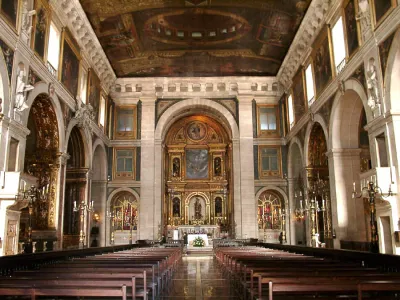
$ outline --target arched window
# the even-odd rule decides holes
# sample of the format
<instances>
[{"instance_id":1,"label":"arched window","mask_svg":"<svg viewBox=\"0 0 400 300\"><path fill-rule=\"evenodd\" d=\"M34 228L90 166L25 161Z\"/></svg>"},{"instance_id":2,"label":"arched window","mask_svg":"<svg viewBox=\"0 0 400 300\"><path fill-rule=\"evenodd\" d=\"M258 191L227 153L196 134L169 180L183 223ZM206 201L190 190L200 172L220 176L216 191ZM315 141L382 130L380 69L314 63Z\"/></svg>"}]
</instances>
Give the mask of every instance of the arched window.
<instances>
[{"instance_id":1,"label":"arched window","mask_svg":"<svg viewBox=\"0 0 400 300\"><path fill-rule=\"evenodd\" d=\"M112 206L112 211L114 218L114 226L115 230L137 230L138 216L138 205L137 200L131 193L127 192L123 192L118 194L113 201Z\"/></svg>"},{"instance_id":2,"label":"arched window","mask_svg":"<svg viewBox=\"0 0 400 300\"><path fill-rule=\"evenodd\" d=\"M270 229L281 230L281 215L283 207L281 199L278 195L271 191L267 190L268 191L263 192L258 199L258 225L259 229Z\"/></svg>"}]
</instances>

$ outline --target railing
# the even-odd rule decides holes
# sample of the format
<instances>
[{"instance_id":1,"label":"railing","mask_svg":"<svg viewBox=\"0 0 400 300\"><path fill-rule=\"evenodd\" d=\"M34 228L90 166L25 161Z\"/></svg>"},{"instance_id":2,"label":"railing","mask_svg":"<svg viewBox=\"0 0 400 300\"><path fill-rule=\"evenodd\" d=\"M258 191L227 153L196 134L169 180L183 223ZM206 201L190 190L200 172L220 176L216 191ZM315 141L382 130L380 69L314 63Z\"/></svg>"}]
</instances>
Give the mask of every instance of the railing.
<instances>
[{"instance_id":1,"label":"railing","mask_svg":"<svg viewBox=\"0 0 400 300\"><path fill-rule=\"evenodd\" d=\"M308 106L310 107L315 101L315 97L312 97L308 102Z\"/></svg>"},{"instance_id":2,"label":"railing","mask_svg":"<svg viewBox=\"0 0 400 300\"><path fill-rule=\"evenodd\" d=\"M57 78L57 71L48 61L46 64L48 70L51 74L53 76Z\"/></svg>"},{"instance_id":3,"label":"railing","mask_svg":"<svg viewBox=\"0 0 400 300\"><path fill-rule=\"evenodd\" d=\"M338 75L342 72L346 64L346 59L343 59L336 68L337 74Z\"/></svg>"}]
</instances>

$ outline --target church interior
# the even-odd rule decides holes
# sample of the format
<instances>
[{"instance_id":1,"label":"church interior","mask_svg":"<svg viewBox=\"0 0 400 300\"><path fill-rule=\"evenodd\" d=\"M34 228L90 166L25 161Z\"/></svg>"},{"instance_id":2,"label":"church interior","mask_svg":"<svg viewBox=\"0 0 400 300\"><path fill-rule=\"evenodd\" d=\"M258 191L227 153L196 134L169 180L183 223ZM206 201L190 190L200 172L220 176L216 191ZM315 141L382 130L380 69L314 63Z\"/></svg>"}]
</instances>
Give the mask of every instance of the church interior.
<instances>
[{"instance_id":1,"label":"church interior","mask_svg":"<svg viewBox=\"0 0 400 300\"><path fill-rule=\"evenodd\" d=\"M341 297L363 299L398 299L400 292L400 199L400 71L400 0L0 0L0 276L0 296L72 296L159 299L301 299ZM92 284L81 288L81 295L70 288L80 278L64 277L65 283L54 282L46 291L46 272L71 273L79 268L119 269L125 264L138 269L140 260L144 265L121 286L99 287L107 277L92 277ZM33 276L20 270L54 261L63 261L36 271L37 286L18 290L9 287L23 281L2 281L2 276L22 272L19 276ZM310 268L304 280L280 281L284 277L295 277L295 268ZM337 278L336 286L315 274Z\"/></svg>"}]
</instances>

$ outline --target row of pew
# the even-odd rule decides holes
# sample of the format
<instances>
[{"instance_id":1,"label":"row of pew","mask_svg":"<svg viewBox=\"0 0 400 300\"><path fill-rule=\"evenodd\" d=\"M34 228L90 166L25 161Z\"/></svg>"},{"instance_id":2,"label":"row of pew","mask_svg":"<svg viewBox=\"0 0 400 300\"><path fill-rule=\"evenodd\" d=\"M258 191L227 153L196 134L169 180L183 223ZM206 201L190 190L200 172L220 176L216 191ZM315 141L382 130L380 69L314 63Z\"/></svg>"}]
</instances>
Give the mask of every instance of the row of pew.
<instances>
[{"instance_id":1,"label":"row of pew","mask_svg":"<svg viewBox=\"0 0 400 300\"><path fill-rule=\"evenodd\" d=\"M383 272L375 268L365 267L357 263L338 261L277 250L251 246L238 248L226 248L222 247L215 250L215 257L223 272L243 299L266 299L271 300L286 299L294 299L298 300L319 298L324 299L372 299L376 300L393 299L400 299L400 273L394 273Z\"/></svg>"},{"instance_id":2,"label":"row of pew","mask_svg":"<svg viewBox=\"0 0 400 300\"><path fill-rule=\"evenodd\" d=\"M0 296L9 296L9 299L36 299L44 297L57 297L61 299L72 297L86 297L83 299L96 299L96 297L125 300L130 299L157 299L163 291L168 289L172 281L172 276L182 258L182 248L136 248L130 250L85 257L43 266L38 269L14 271L11 275L0 277Z\"/></svg>"}]
</instances>

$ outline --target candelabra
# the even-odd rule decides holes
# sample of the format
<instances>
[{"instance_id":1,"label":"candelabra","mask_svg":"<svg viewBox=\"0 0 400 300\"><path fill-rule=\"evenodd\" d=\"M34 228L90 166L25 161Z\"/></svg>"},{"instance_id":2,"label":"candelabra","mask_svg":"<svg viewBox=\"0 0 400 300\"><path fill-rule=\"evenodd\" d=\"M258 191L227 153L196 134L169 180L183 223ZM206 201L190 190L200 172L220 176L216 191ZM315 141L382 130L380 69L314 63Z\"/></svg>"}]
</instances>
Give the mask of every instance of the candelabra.
<instances>
[{"instance_id":1,"label":"candelabra","mask_svg":"<svg viewBox=\"0 0 400 300\"><path fill-rule=\"evenodd\" d=\"M83 199L80 204L79 203L78 207L76 201L74 201L74 206L73 211L76 212L80 211L80 229L79 244L79 248L84 248L85 246L85 239L86 235L84 233L84 228L85 212L93 212L93 201L90 202L90 205L87 205Z\"/></svg>"},{"instance_id":2,"label":"candelabra","mask_svg":"<svg viewBox=\"0 0 400 300\"><path fill-rule=\"evenodd\" d=\"M21 188L19 192L18 197L23 201L28 201L28 217L29 215L28 223L29 221L28 228L28 241L24 247L24 253L33 253L32 232L32 228L33 208L33 204L37 202L42 203L47 202L49 191L49 185L44 186L40 188L36 188L33 184L27 191L26 188L26 184L23 180L23 189ZM41 213L46 214L46 212L39 211Z\"/></svg>"},{"instance_id":3,"label":"candelabra","mask_svg":"<svg viewBox=\"0 0 400 300\"><path fill-rule=\"evenodd\" d=\"M375 200L376 194L380 194L384 199L393 195L391 189L391 183L389 187L388 195L384 196L380 187L376 185L376 183L369 181L366 186L361 188L361 193L357 195L355 188L355 182L353 182L353 187L352 198L362 198L364 190L368 193L368 197L370 209L370 232L371 236L370 247L370 251L374 253L379 253L379 238L377 229L376 212L376 202Z\"/></svg>"},{"instance_id":4,"label":"candelabra","mask_svg":"<svg viewBox=\"0 0 400 300\"><path fill-rule=\"evenodd\" d=\"M304 221L305 219L305 217L309 209L306 199L305 200L304 208L303 205L303 196L301 191L300 190L299 195L299 197L295 191L295 203L297 203L297 199L299 199L300 205L300 207L295 209L295 217L298 222Z\"/></svg>"},{"instance_id":5,"label":"candelabra","mask_svg":"<svg viewBox=\"0 0 400 300\"><path fill-rule=\"evenodd\" d=\"M282 233L282 243L286 244L285 243L287 242L286 237L286 213L284 208L282 208L281 213L281 217Z\"/></svg>"},{"instance_id":6,"label":"candelabra","mask_svg":"<svg viewBox=\"0 0 400 300\"><path fill-rule=\"evenodd\" d=\"M106 213L106 217L111 220L111 233L110 244L113 245L114 245L115 237L114 231L114 227L115 217L114 212L107 211Z\"/></svg>"}]
</instances>

